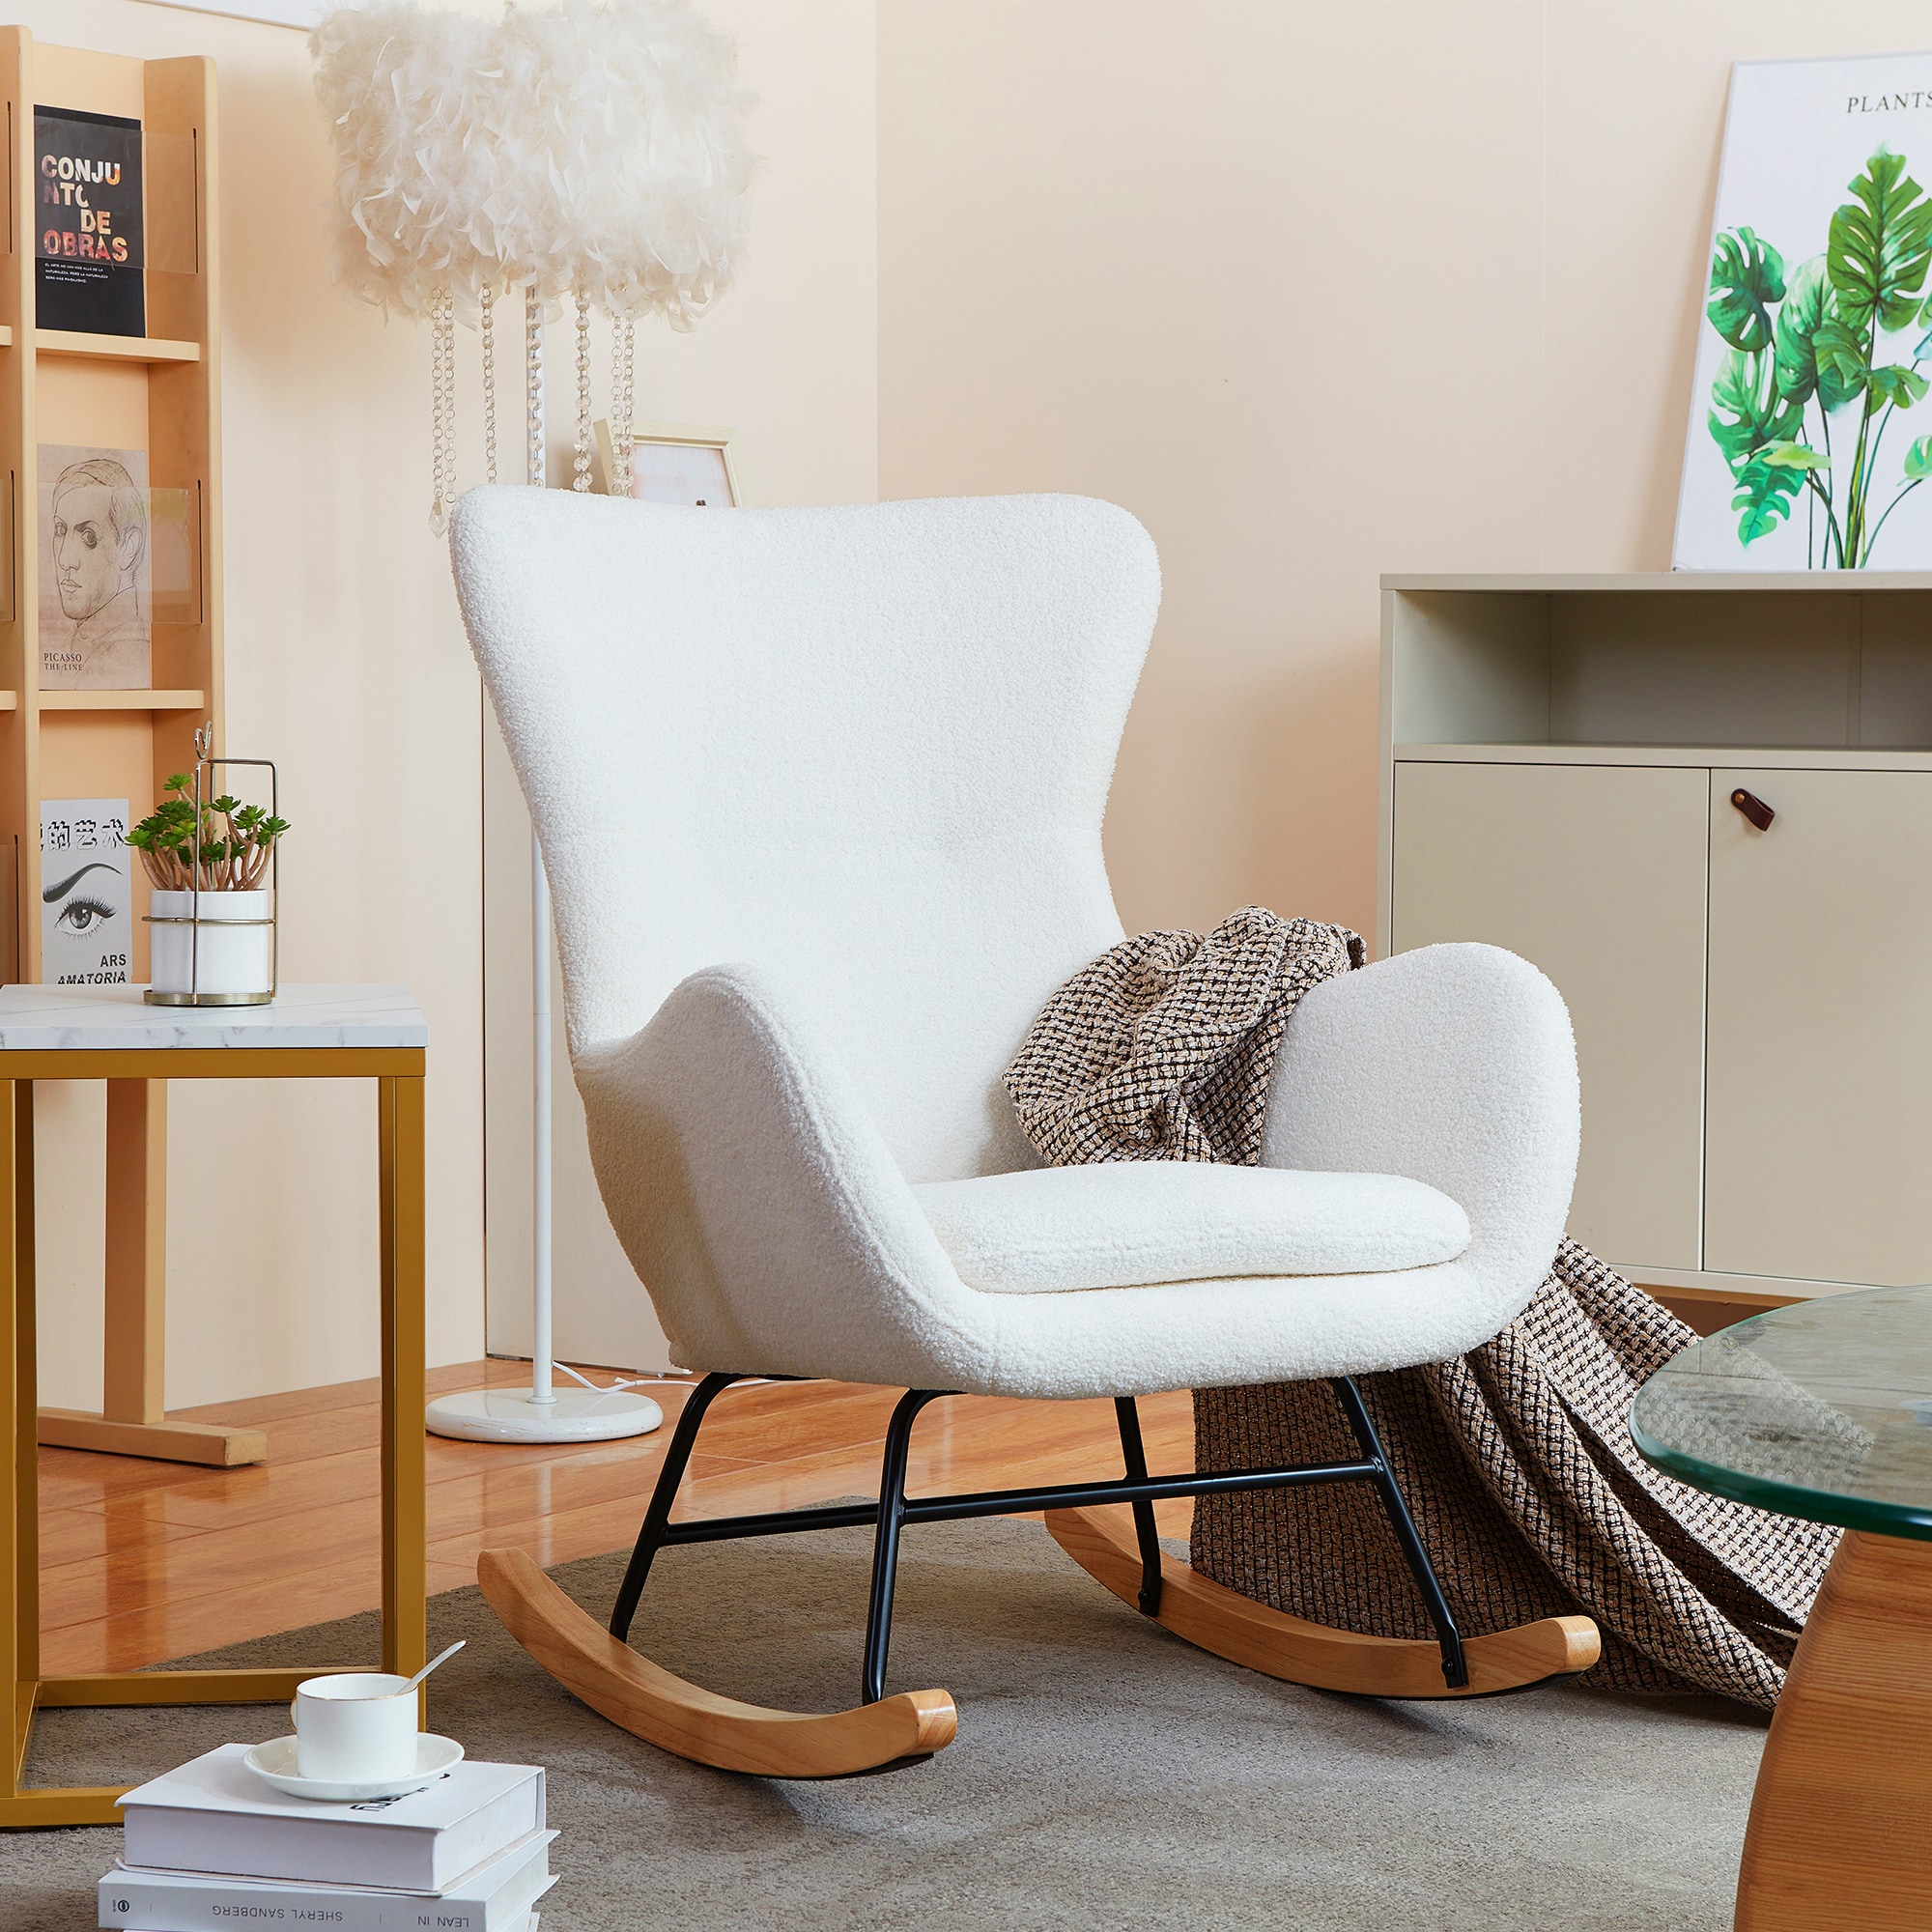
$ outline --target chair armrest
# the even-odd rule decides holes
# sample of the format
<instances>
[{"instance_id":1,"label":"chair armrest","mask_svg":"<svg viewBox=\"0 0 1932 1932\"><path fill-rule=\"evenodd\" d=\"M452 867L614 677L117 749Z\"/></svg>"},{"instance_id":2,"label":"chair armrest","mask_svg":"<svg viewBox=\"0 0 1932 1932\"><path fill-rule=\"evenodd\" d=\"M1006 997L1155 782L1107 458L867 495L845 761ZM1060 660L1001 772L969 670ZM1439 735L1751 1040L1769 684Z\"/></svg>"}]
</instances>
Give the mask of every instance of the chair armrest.
<instances>
[{"instance_id":1,"label":"chair armrest","mask_svg":"<svg viewBox=\"0 0 1932 1932\"><path fill-rule=\"evenodd\" d=\"M750 965L716 965L685 979L639 1034L577 1053L573 1067L585 1105L591 1159L613 1229L653 1301L677 1360L691 1367L931 1386L935 1354L962 1369L984 1354L959 1281L843 1065L770 977Z\"/></svg>"},{"instance_id":2,"label":"chair armrest","mask_svg":"<svg viewBox=\"0 0 1932 1932\"><path fill-rule=\"evenodd\" d=\"M1391 1173L1421 1179L1458 1201L1469 1217L1473 1239L1463 1259L1499 1330L1525 1305L1548 1271L1568 1214L1579 1144L1579 1100L1574 1038L1561 995L1536 968L1508 952L1480 944L1420 948L1327 981L1304 997L1292 1016L1277 1059L1264 1136L1263 1164L1305 1169Z\"/></svg>"}]
</instances>

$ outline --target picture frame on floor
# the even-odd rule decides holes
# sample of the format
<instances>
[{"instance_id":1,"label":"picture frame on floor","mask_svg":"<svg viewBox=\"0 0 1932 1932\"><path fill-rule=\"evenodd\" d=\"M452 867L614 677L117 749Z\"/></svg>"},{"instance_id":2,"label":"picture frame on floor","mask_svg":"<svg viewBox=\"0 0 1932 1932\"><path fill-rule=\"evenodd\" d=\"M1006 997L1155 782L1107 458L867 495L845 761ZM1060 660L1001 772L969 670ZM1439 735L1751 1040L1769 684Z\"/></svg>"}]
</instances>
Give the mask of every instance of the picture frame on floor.
<instances>
[{"instance_id":1,"label":"picture frame on floor","mask_svg":"<svg viewBox=\"0 0 1932 1932\"><path fill-rule=\"evenodd\" d=\"M639 500L701 507L743 507L745 503L737 459L735 431L726 428L639 422L632 424L630 496ZM624 494L617 480L617 449L611 422L601 418L594 426L598 454L598 484L605 495Z\"/></svg>"}]
</instances>

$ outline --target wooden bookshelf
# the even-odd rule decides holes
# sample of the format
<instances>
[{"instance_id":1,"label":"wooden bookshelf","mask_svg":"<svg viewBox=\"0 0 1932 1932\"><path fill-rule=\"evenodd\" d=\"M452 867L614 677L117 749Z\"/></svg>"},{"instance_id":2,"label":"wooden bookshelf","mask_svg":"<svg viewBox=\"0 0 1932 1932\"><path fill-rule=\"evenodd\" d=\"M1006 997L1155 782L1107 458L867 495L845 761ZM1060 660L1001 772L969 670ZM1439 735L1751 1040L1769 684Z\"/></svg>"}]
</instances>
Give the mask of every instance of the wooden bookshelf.
<instances>
[{"instance_id":1,"label":"wooden bookshelf","mask_svg":"<svg viewBox=\"0 0 1932 1932\"><path fill-rule=\"evenodd\" d=\"M40 698L41 711L113 711L151 712L187 711L205 715L208 709L206 694L200 689L161 690L153 689L142 691L99 690L69 690L42 693Z\"/></svg>"},{"instance_id":2,"label":"wooden bookshelf","mask_svg":"<svg viewBox=\"0 0 1932 1932\"><path fill-rule=\"evenodd\" d=\"M40 808L43 798L128 797L130 820L148 813L167 774L192 767L194 729L207 721L223 749L215 87L213 62L199 56L150 61L36 43L25 27L0 25L0 91L6 102L13 205L0 264L0 524L11 546L11 594L0 588L0 854L17 854L7 893L11 931L0 935L0 974L24 982L39 980L42 942ZM39 603L46 539L39 525L38 450L43 443L146 449L150 489L186 493L189 589L152 623L152 690L41 691ZM38 328L34 245L39 227L34 111L36 104L133 118L142 124L146 338ZM106 1415L99 1427L127 1429L130 1453L156 1454L139 1432L161 1419L158 1364L123 1358L158 1333L165 1266L165 1086L129 1080L108 1083ZM131 980L148 979L149 889L138 866L132 867ZM212 1428L175 1453L178 1459L221 1464L234 1460L228 1432Z\"/></svg>"},{"instance_id":3,"label":"wooden bookshelf","mask_svg":"<svg viewBox=\"0 0 1932 1932\"><path fill-rule=\"evenodd\" d=\"M151 810L160 781L191 764L193 728L212 719L218 748L222 737L220 514L214 95L213 63L196 57L151 61L38 43L23 27L0 27L0 80L11 113L14 248L0 278L0 455L11 480L14 560L12 611L0 626L0 682L16 691L15 709L0 721L0 843L18 842L14 934L5 965L18 980L36 980L41 949L39 815L43 797L128 795L132 817ZM153 691L39 691L39 597L43 565L37 457L39 444L88 444L147 449L151 489L186 491L198 503L197 618L152 625ZM36 328L34 107L38 103L138 118L146 140L146 302L151 336L144 339ZM137 868L133 884L133 978L147 979L147 887Z\"/></svg>"},{"instance_id":4,"label":"wooden bookshelf","mask_svg":"<svg viewBox=\"0 0 1932 1932\"><path fill-rule=\"evenodd\" d=\"M55 355L99 357L128 362L153 363L195 362L201 359L201 346L198 342L46 329L39 329L36 336L37 353L42 355Z\"/></svg>"}]
</instances>

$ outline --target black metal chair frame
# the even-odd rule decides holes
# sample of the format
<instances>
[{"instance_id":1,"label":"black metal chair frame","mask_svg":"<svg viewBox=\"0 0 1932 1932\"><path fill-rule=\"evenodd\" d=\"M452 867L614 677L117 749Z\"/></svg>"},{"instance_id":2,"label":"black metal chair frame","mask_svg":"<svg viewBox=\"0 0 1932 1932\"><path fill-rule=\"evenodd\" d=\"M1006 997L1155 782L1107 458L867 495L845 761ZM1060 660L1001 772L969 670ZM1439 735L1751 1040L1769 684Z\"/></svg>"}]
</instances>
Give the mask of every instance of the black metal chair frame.
<instances>
[{"instance_id":1,"label":"black metal chair frame","mask_svg":"<svg viewBox=\"0 0 1932 1932\"><path fill-rule=\"evenodd\" d=\"M697 1383L679 1417L611 1614L611 1634L625 1641L655 1557L665 1547L832 1528L874 1526L875 1540L863 1668L863 1703L877 1703L885 1693L899 1540L907 1524L1122 1503L1131 1504L1143 1572L1138 1607L1151 1618L1159 1613L1162 1588L1161 1554L1152 1505L1156 1500L1362 1480L1373 1484L1422 1596L1440 1646L1445 1685L1452 1690L1467 1687L1468 1675L1461 1635L1357 1388L1349 1377L1329 1378L1361 1453L1357 1462L1155 1477L1148 1474L1136 1403L1130 1396L1115 1399L1126 1474L1122 1480L916 1498L904 1494L913 1422L927 1405L956 1391L909 1389L895 1406L884 1439L879 1497L875 1502L670 1522L671 1509L706 1412L724 1388L749 1379L794 1380L800 1378L714 1373Z\"/></svg>"}]
</instances>

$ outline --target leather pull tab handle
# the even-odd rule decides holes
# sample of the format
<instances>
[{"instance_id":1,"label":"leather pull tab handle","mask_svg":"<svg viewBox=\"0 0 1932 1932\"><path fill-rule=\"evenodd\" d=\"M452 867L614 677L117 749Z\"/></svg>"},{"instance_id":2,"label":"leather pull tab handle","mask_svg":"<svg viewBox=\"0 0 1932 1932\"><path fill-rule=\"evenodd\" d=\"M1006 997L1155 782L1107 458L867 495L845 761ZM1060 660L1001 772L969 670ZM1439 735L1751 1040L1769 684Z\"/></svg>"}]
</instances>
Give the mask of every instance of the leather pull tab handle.
<instances>
[{"instance_id":1,"label":"leather pull tab handle","mask_svg":"<svg viewBox=\"0 0 1932 1932\"><path fill-rule=\"evenodd\" d=\"M1740 787L1729 794L1730 802L1751 825L1761 832L1769 830L1776 815L1773 808L1747 790Z\"/></svg>"}]
</instances>

